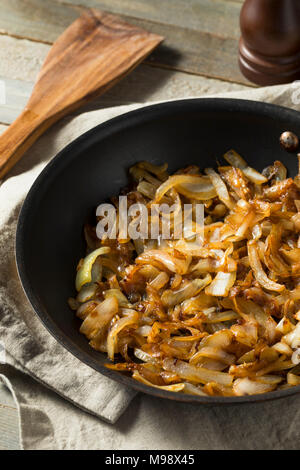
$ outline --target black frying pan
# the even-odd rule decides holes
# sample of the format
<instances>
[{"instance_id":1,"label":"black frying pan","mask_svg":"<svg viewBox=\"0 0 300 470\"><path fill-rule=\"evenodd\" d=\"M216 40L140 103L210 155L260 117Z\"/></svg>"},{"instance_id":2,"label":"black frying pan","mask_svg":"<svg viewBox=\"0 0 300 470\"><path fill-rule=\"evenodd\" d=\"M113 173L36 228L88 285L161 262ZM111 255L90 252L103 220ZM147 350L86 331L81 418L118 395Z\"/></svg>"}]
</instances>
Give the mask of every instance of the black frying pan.
<instances>
[{"instance_id":1,"label":"black frying pan","mask_svg":"<svg viewBox=\"0 0 300 470\"><path fill-rule=\"evenodd\" d=\"M23 205L18 224L16 244L16 254L19 273L25 291L34 309L51 334L76 357L102 374L145 393L175 400L198 403L237 403L258 401L282 397L300 392L300 386L256 396L236 397L204 397L173 393L149 387L115 371L109 370L102 365L108 361L105 355L97 352L90 347L85 337L79 333L80 322L67 305L67 299L74 294L74 280L77 261L86 253L82 232L83 224L99 203L116 194L128 183L127 170L133 164L142 160L158 163L168 162L170 172L189 164L197 164L201 167L214 166L217 160L222 161L222 154L231 148L239 152L250 165L260 170L277 159L284 163L293 177L297 172L297 155L287 153L279 147L279 136L284 130L291 130L300 136L300 116L298 112L267 104L243 100L221 99L192 99L154 105L125 114L96 127L71 143L47 166L34 183Z\"/></svg>"}]
</instances>

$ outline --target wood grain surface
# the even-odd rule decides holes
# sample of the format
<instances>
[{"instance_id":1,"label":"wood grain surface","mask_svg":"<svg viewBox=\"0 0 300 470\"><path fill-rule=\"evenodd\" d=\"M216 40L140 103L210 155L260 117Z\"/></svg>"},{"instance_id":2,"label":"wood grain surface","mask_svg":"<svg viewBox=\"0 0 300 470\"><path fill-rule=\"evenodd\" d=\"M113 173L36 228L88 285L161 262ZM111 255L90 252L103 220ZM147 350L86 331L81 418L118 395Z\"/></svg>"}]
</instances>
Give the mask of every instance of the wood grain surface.
<instances>
[{"instance_id":1,"label":"wood grain surface","mask_svg":"<svg viewBox=\"0 0 300 470\"><path fill-rule=\"evenodd\" d=\"M166 41L148 61L140 66L121 82L92 104L95 108L125 104L132 101L141 101L171 99L245 89L251 85L240 74L237 63L237 43L239 36L239 16L242 0L73 0L0 0L1 7L0 22L0 78L5 82L7 94L5 104L0 106L0 135L21 111L31 92L39 71L51 45L70 23L78 17L84 8L94 7L118 14L134 25L142 26L152 32L168 36ZM14 402L7 389L0 385L0 450L11 450L19 448L19 436L17 412Z\"/></svg>"},{"instance_id":2,"label":"wood grain surface","mask_svg":"<svg viewBox=\"0 0 300 470\"><path fill-rule=\"evenodd\" d=\"M116 16L93 9L88 9L77 19L66 30L56 41L47 56L39 75L31 96L24 110L20 115L0 138L0 178L4 176L38 138L43 133L54 123L65 115L103 93L110 88L134 68L164 39L159 36L124 22Z\"/></svg>"},{"instance_id":3,"label":"wood grain surface","mask_svg":"<svg viewBox=\"0 0 300 470\"><path fill-rule=\"evenodd\" d=\"M120 14L125 20L134 25L144 28L149 31L166 37L164 44L147 60L151 65L179 70L199 75L250 85L240 72L238 67L237 56L239 32L239 15L241 2L226 0L140 0L134 1L122 0L27 0L1 0L0 32L20 38L25 38L41 42L52 43L83 9L91 6Z\"/></svg>"}]
</instances>

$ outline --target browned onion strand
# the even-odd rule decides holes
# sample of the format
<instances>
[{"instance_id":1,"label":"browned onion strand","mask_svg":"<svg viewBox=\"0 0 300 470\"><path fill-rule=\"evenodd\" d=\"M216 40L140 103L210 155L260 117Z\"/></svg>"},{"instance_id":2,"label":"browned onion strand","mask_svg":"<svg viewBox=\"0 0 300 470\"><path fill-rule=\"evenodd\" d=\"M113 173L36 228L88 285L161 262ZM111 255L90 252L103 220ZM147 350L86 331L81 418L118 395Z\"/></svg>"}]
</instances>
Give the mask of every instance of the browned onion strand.
<instances>
[{"instance_id":1,"label":"browned onion strand","mask_svg":"<svg viewBox=\"0 0 300 470\"><path fill-rule=\"evenodd\" d=\"M276 161L260 173L251 167L235 151L231 150L224 155L226 163L217 169L207 168L202 173L195 164L169 175L166 164L158 166L148 162L140 162L129 170L133 183L127 191L128 205L142 202L149 210L153 204L168 203L176 208L169 221L170 239L136 240L98 240L94 226L86 226L87 257L79 262L76 279L77 297L69 300L69 304L82 321L81 330L94 349L106 353L112 362L107 367L130 374L135 380L165 390L197 395L237 396L259 394L300 384L300 174L293 179L287 177L287 170L281 162ZM196 204L203 203L205 210L204 243L200 248L190 236L176 240L176 218L185 204L191 204L194 223ZM163 216L158 215L159 229L162 230ZM118 198L111 198L118 212Z\"/></svg>"}]
</instances>

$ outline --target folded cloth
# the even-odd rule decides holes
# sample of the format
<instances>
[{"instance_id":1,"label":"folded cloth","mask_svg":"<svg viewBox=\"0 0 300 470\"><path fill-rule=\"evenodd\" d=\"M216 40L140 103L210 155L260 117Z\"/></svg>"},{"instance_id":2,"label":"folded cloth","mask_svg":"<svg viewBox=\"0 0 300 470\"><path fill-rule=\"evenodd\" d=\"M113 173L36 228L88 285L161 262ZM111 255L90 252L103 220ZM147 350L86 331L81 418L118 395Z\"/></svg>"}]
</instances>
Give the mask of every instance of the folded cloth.
<instances>
[{"instance_id":1,"label":"folded cloth","mask_svg":"<svg viewBox=\"0 0 300 470\"><path fill-rule=\"evenodd\" d=\"M25 449L156 449L186 449L273 448L298 447L293 438L296 431L300 398L291 397L285 401L285 416L278 412L278 403L219 408L194 407L143 396L139 397L114 427L96 418L101 418L109 423L115 423L136 393L97 373L77 360L53 339L37 318L25 296L17 276L14 254L14 242L18 215L23 201L33 181L55 154L79 135L105 120L136 108L141 105L131 105L88 112L73 118L64 119L38 141L14 169L0 187L0 253L1 261L0 284L0 339L6 351L6 365L0 366L0 379L13 393L20 415L21 446ZM294 84L229 93L224 96L271 102L300 110L299 89ZM192 426L193 430L182 433L183 424ZM181 423L180 427L176 426L177 421ZM258 419L260 424L255 428Z\"/></svg>"}]
</instances>

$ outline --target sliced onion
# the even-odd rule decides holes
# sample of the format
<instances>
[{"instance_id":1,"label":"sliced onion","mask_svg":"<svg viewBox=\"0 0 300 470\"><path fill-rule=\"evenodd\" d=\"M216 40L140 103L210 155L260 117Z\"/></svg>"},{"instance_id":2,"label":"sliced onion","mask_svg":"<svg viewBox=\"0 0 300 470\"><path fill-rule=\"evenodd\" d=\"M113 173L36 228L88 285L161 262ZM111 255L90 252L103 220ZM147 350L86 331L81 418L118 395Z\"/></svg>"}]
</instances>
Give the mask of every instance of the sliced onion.
<instances>
[{"instance_id":1,"label":"sliced onion","mask_svg":"<svg viewBox=\"0 0 300 470\"><path fill-rule=\"evenodd\" d=\"M160 272L157 268L150 264L145 264L147 265L141 265L138 267L138 271L146 280L150 281L154 279L160 274Z\"/></svg>"},{"instance_id":2,"label":"sliced onion","mask_svg":"<svg viewBox=\"0 0 300 470\"><path fill-rule=\"evenodd\" d=\"M253 240L252 240L247 243L248 248L249 262L252 269L254 273L256 279L262 287L268 290L279 292L285 291L285 286L280 284L276 283L268 278L262 267L261 261L260 261L257 247L257 243Z\"/></svg>"},{"instance_id":3,"label":"sliced onion","mask_svg":"<svg viewBox=\"0 0 300 470\"><path fill-rule=\"evenodd\" d=\"M280 181L269 187L264 188L263 193L263 197L266 198L271 201L275 201L285 194L287 194L289 190L293 187L294 183L293 179L289 178L288 179L281 181Z\"/></svg>"},{"instance_id":4,"label":"sliced onion","mask_svg":"<svg viewBox=\"0 0 300 470\"><path fill-rule=\"evenodd\" d=\"M187 257L184 259L175 257L168 253L162 250L149 250L140 255L136 260L136 263L141 264L148 264L152 261L158 262L167 268L169 271L180 274L186 274L192 257Z\"/></svg>"},{"instance_id":5,"label":"sliced onion","mask_svg":"<svg viewBox=\"0 0 300 470\"><path fill-rule=\"evenodd\" d=\"M76 312L76 316L82 320L84 320L100 303L101 302L93 300L82 304L80 306L77 310Z\"/></svg>"},{"instance_id":6,"label":"sliced onion","mask_svg":"<svg viewBox=\"0 0 300 470\"><path fill-rule=\"evenodd\" d=\"M291 359L292 363L296 365L300 364L300 350L299 348L295 350L292 355Z\"/></svg>"},{"instance_id":7,"label":"sliced onion","mask_svg":"<svg viewBox=\"0 0 300 470\"><path fill-rule=\"evenodd\" d=\"M283 378L277 375L263 375L255 378L255 381L261 383L269 385L276 385L280 384L281 381L282 383Z\"/></svg>"},{"instance_id":8,"label":"sliced onion","mask_svg":"<svg viewBox=\"0 0 300 470\"><path fill-rule=\"evenodd\" d=\"M193 183L187 183L177 186L178 193L183 195L188 198L200 201L204 201L215 198L217 194L214 186L210 184L210 180L208 178L205 183L198 184L197 182ZM201 177L204 179L205 177Z\"/></svg>"},{"instance_id":9,"label":"sliced onion","mask_svg":"<svg viewBox=\"0 0 300 470\"><path fill-rule=\"evenodd\" d=\"M109 289L105 291L104 294L105 299L107 298L114 297L116 298L120 307L127 307L131 305L126 297L122 292L121 290L117 289Z\"/></svg>"},{"instance_id":10,"label":"sliced onion","mask_svg":"<svg viewBox=\"0 0 300 470\"><path fill-rule=\"evenodd\" d=\"M296 348L300 347L300 322L298 322L294 330L282 337L282 341L286 342L292 349L296 349Z\"/></svg>"},{"instance_id":11,"label":"sliced onion","mask_svg":"<svg viewBox=\"0 0 300 470\"><path fill-rule=\"evenodd\" d=\"M276 331L282 334L283 335L285 335L292 331L295 327L287 317L283 317L279 322L276 327Z\"/></svg>"},{"instance_id":12,"label":"sliced onion","mask_svg":"<svg viewBox=\"0 0 300 470\"><path fill-rule=\"evenodd\" d=\"M299 264L300 260L300 248L291 249L289 250L282 248L280 249L280 253L284 255L288 262L292 264Z\"/></svg>"},{"instance_id":13,"label":"sliced onion","mask_svg":"<svg viewBox=\"0 0 300 470\"><path fill-rule=\"evenodd\" d=\"M202 311L205 315L205 323L211 324L216 323L236 320L241 317L240 316L239 314L232 310L226 310L228 311L220 312L213 312L209 313Z\"/></svg>"},{"instance_id":14,"label":"sliced onion","mask_svg":"<svg viewBox=\"0 0 300 470\"><path fill-rule=\"evenodd\" d=\"M228 151L224 155L225 160L233 166L242 170L246 177L252 182L259 185L260 184L266 183L268 181L266 177L261 174L254 169L248 166L246 162L236 151L232 150Z\"/></svg>"},{"instance_id":15,"label":"sliced onion","mask_svg":"<svg viewBox=\"0 0 300 470\"><path fill-rule=\"evenodd\" d=\"M156 187L152 184L146 181L142 181L138 184L137 189L137 191L141 193L143 195L150 199L154 199L156 191Z\"/></svg>"},{"instance_id":16,"label":"sliced onion","mask_svg":"<svg viewBox=\"0 0 300 470\"><path fill-rule=\"evenodd\" d=\"M172 188L174 187L179 193L196 200L205 200L213 198L216 196L216 192L213 186L210 181L210 177L200 176L188 175L175 175L170 177L157 189L156 194L155 202L159 202L164 195Z\"/></svg>"},{"instance_id":17,"label":"sliced onion","mask_svg":"<svg viewBox=\"0 0 300 470\"><path fill-rule=\"evenodd\" d=\"M189 362L192 364L205 369L217 371L224 371L227 367L228 369L228 365L223 362L213 359L205 357L199 357L193 356L193 358L191 358Z\"/></svg>"},{"instance_id":18,"label":"sliced onion","mask_svg":"<svg viewBox=\"0 0 300 470\"><path fill-rule=\"evenodd\" d=\"M137 327L136 333L140 334L142 336L147 337L150 333L152 329L153 328L149 325L143 325L138 328Z\"/></svg>"},{"instance_id":19,"label":"sliced onion","mask_svg":"<svg viewBox=\"0 0 300 470\"><path fill-rule=\"evenodd\" d=\"M129 193L130 204L146 201L148 210L156 203L170 203L180 217L184 204L189 203L195 226L196 205L203 200L205 214L202 244L196 243L196 234L185 228L183 235L178 236L175 214L167 219L167 214L151 215L148 223L159 221L159 231L165 222L169 223L170 239L165 239L162 233L156 240L107 240L105 248L96 237L94 228L86 227L88 248L95 250L79 263L76 282L77 298L69 302L82 322L81 332L87 336L92 347L99 351L107 352L110 359L120 354L126 361L109 367L132 374L134 378L150 386L187 393L226 396L262 393L299 384L300 364L300 175L295 180L287 179L284 167L277 162L262 175L254 170L234 150L225 154L233 167L219 167L218 172L209 167L203 177L196 166L188 167L169 178L165 166L157 167L146 162L135 165L131 173L137 183ZM111 198L113 202L118 209L118 198Z\"/></svg>"},{"instance_id":20,"label":"sliced onion","mask_svg":"<svg viewBox=\"0 0 300 470\"><path fill-rule=\"evenodd\" d=\"M281 305L288 300L293 300L295 301L300 300L300 287L298 287L293 290L286 292L276 297L276 302L279 304L277 305Z\"/></svg>"},{"instance_id":21,"label":"sliced onion","mask_svg":"<svg viewBox=\"0 0 300 470\"><path fill-rule=\"evenodd\" d=\"M102 330L107 327L110 322L115 315L118 311L118 303L116 297L110 297L98 305L85 319L81 325L80 332L85 335L89 339L93 338Z\"/></svg>"},{"instance_id":22,"label":"sliced onion","mask_svg":"<svg viewBox=\"0 0 300 470\"><path fill-rule=\"evenodd\" d=\"M265 242L264 257L263 256L264 262L270 271L281 277L289 277L291 273L290 267L282 258L279 251L280 250L282 233L282 226L278 224L273 224L270 234L267 237Z\"/></svg>"},{"instance_id":23,"label":"sliced onion","mask_svg":"<svg viewBox=\"0 0 300 470\"><path fill-rule=\"evenodd\" d=\"M202 396L207 396L207 395L200 386L196 386L191 384L187 382L184 382L184 387L183 392L187 394L197 395Z\"/></svg>"},{"instance_id":24,"label":"sliced onion","mask_svg":"<svg viewBox=\"0 0 300 470\"><path fill-rule=\"evenodd\" d=\"M279 161L275 161L273 165L266 167L262 172L263 176L264 176L269 180L270 180L275 177L275 180L283 180L287 178L287 170L284 165L280 162Z\"/></svg>"},{"instance_id":25,"label":"sliced onion","mask_svg":"<svg viewBox=\"0 0 300 470\"><path fill-rule=\"evenodd\" d=\"M163 360L163 368L169 371L174 372L180 377L185 380L191 381L193 383L201 383L216 382L228 386L232 385L233 377L226 373L206 369L202 367L197 367L180 360L176 360L168 358Z\"/></svg>"},{"instance_id":26,"label":"sliced onion","mask_svg":"<svg viewBox=\"0 0 300 470\"><path fill-rule=\"evenodd\" d=\"M71 309L76 311L79 307L80 306L80 302L77 302L79 301L73 298L71 296L68 300L68 304Z\"/></svg>"},{"instance_id":27,"label":"sliced onion","mask_svg":"<svg viewBox=\"0 0 300 470\"><path fill-rule=\"evenodd\" d=\"M120 319L115 323L109 332L107 338L107 350L108 356L113 362L117 343L117 335L125 328L131 325L136 324L139 318L139 316L138 312L132 311L134 312L131 316L127 316Z\"/></svg>"},{"instance_id":28,"label":"sliced onion","mask_svg":"<svg viewBox=\"0 0 300 470\"><path fill-rule=\"evenodd\" d=\"M259 224L257 224L253 226L252 231L252 235L253 239L258 240L262 237L263 234L261 225Z\"/></svg>"},{"instance_id":29,"label":"sliced onion","mask_svg":"<svg viewBox=\"0 0 300 470\"><path fill-rule=\"evenodd\" d=\"M237 364L241 364L250 363L254 362L256 360L256 356L255 349L252 349L244 354L238 359Z\"/></svg>"},{"instance_id":30,"label":"sliced onion","mask_svg":"<svg viewBox=\"0 0 300 470\"><path fill-rule=\"evenodd\" d=\"M159 290L165 286L169 281L169 275L165 272L161 272L150 282L150 286L157 290Z\"/></svg>"},{"instance_id":31,"label":"sliced onion","mask_svg":"<svg viewBox=\"0 0 300 470\"><path fill-rule=\"evenodd\" d=\"M242 298L235 298L235 305L238 312L242 317L248 321L254 320L268 333L271 328L275 331L271 332L270 330L270 334L273 338L276 334L276 329L277 325L276 322L270 323L274 320L271 319L269 314L265 312L263 308L256 303L251 300L246 300Z\"/></svg>"},{"instance_id":32,"label":"sliced onion","mask_svg":"<svg viewBox=\"0 0 300 470\"><path fill-rule=\"evenodd\" d=\"M129 171L134 180L138 182L145 180L150 183L156 187L160 186L160 180L156 178L143 168L142 168L138 165L134 165L136 166L131 167Z\"/></svg>"},{"instance_id":33,"label":"sliced onion","mask_svg":"<svg viewBox=\"0 0 300 470\"><path fill-rule=\"evenodd\" d=\"M247 346L251 348L255 346L257 342L258 338L258 331L257 324L250 322L248 322L242 325L234 325L230 328L235 337L236 341Z\"/></svg>"},{"instance_id":34,"label":"sliced onion","mask_svg":"<svg viewBox=\"0 0 300 470\"><path fill-rule=\"evenodd\" d=\"M212 272L211 273L220 271L224 266L224 260L222 259L217 259L207 258L205 259L200 259L198 262L192 269L193 272L199 274L204 274L208 272Z\"/></svg>"},{"instance_id":35,"label":"sliced onion","mask_svg":"<svg viewBox=\"0 0 300 470\"><path fill-rule=\"evenodd\" d=\"M201 342L200 347L210 347L224 349L228 347L231 343L233 338L233 336L232 332L228 329L223 329L223 330L215 332L215 333L204 338Z\"/></svg>"},{"instance_id":36,"label":"sliced onion","mask_svg":"<svg viewBox=\"0 0 300 470\"><path fill-rule=\"evenodd\" d=\"M293 354L293 350L287 344L283 342L279 342L275 344L271 347L274 349L279 353L287 356L291 356Z\"/></svg>"},{"instance_id":37,"label":"sliced onion","mask_svg":"<svg viewBox=\"0 0 300 470\"><path fill-rule=\"evenodd\" d=\"M217 305L217 301L218 300L213 297L208 295L204 292L202 292L197 296L189 299L183 302L181 306L182 312L187 315L195 313L195 312L203 310L203 309L212 307L216 305Z\"/></svg>"},{"instance_id":38,"label":"sliced onion","mask_svg":"<svg viewBox=\"0 0 300 470\"><path fill-rule=\"evenodd\" d=\"M110 248L108 247L102 247L95 250L88 255L84 259L79 270L78 271L76 277L76 287L77 291L80 291L81 287L85 284L91 282L92 278L92 269L93 265L98 257L99 256L106 254L110 252Z\"/></svg>"},{"instance_id":39,"label":"sliced onion","mask_svg":"<svg viewBox=\"0 0 300 470\"><path fill-rule=\"evenodd\" d=\"M142 161L137 164L138 167L144 169L149 172L154 174L155 175L159 178L164 177L168 168L168 165L169 164L165 163L159 166L151 163L147 161Z\"/></svg>"},{"instance_id":40,"label":"sliced onion","mask_svg":"<svg viewBox=\"0 0 300 470\"><path fill-rule=\"evenodd\" d=\"M257 381L251 380L246 377L244 378L237 379L234 381L233 388L234 391L237 396L250 395L260 394L269 392L273 390L276 386L276 384L270 384L262 383Z\"/></svg>"},{"instance_id":41,"label":"sliced onion","mask_svg":"<svg viewBox=\"0 0 300 470\"><path fill-rule=\"evenodd\" d=\"M219 271L216 276L208 287L206 287L205 292L207 295L216 296L228 296L229 292L229 291L234 284L236 279L236 272L227 273Z\"/></svg>"},{"instance_id":42,"label":"sliced onion","mask_svg":"<svg viewBox=\"0 0 300 470\"><path fill-rule=\"evenodd\" d=\"M222 179L219 174L218 174L211 168L207 168L206 170L205 168L205 173L209 176L214 187L219 198L229 209L233 209L235 205L235 203L231 198L228 192L226 185Z\"/></svg>"},{"instance_id":43,"label":"sliced onion","mask_svg":"<svg viewBox=\"0 0 300 470\"><path fill-rule=\"evenodd\" d=\"M185 387L184 383L180 383L168 385L161 386L157 385L155 385L149 381L144 378L138 371L134 371L132 377L140 382L152 387L154 387L163 390L175 392L179 392L183 390Z\"/></svg>"},{"instance_id":44,"label":"sliced onion","mask_svg":"<svg viewBox=\"0 0 300 470\"><path fill-rule=\"evenodd\" d=\"M299 376L294 374L291 372L290 371L287 375L287 383L290 385L295 386L300 385L300 378Z\"/></svg>"},{"instance_id":45,"label":"sliced onion","mask_svg":"<svg viewBox=\"0 0 300 470\"><path fill-rule=\"evenodd\" d=\"M91 274L92 282L101 282L102 278L102 272L103 268L102 266L101 259L98 257L94 263L92 267L92 268Z\"/></svg>"},{"instance_id":46,"label":"sliced onion","mask_svg":"<svg viewBox=\"0 0 300 470\"><path fill-rule=\"evenodd\" d=\"M243 221L237 230L235 234L236 237L240 239L242 239L246 234L249 228L253 223L254 217L255 219L255 215L251 210L245 217Z\"/></svg>"},{"instance_id":47,"label":"sliced onion","mask_svg":"<svg viewBox=\"0 0 300 470\"><path fill-rule=\"evenodd\" d=\"M122 316L131 317L133 316L138 312L132 308L121 307L119 310L119 311Z\"/></svg>"},{"instance_id":48,"label":"sliced onion","mask_svg":"<svg viewBox=\"0 0 300 470\"><path fill-rule=\"evenodd\" d=\"M189 282L187 282L184 286L177 290L165 290L162 295L161 298L163 305L167 307L171 307L177 305L185 300L194 296L207 286L211 281L211 277L209 274L203 279L195 279Z\"/></svg>"},{"instance_id":49,"label":"sliced onion","mask_svg":"<svg viewBox=\"0 0 300 470\"><path fill-rule=\"evenodd\" d=\"M273 372L285 371L286 369L290 369L294 367L294 365L291 360L286 360L284 355L276 361L269 364L264 368L257 371L256 374L257 377Z\"/></svg>"},{"instance_id":50,"label":"sliced onion","mask_svg":"<svg viewBox=\"0 0 300 470\"><path fill-rule=\"evenodd\" d=\"M263 361L270 363L277 361L279 356L276 350L275 349L268 346L264 346L259 355L260 360Z\"/></svg>"},{"instance_id":51,"label":"sliced onion","mask_svg":"<svg viewBox=\"0 0 300 470\"><path fill-rule=\"evenodd\" d=\"M86 302L95 296L98 286L97 284L93 283L89 283L84 285L83 286L80 290L76 298L78 302L82 303Z\"/></svg>"},{"instance_id":52,"label":"sliced onion","mask_svg":"<svg viewBox=\"0 0 300 470\"><path fill-rule=\"evenodd\" d=\"M202 357L206 357L212 359L223 362L227 365L231 365L234 364L235 360L235 356L226 352L219 348L206 346L208 347L203 347L191 358L190 363L195 364L193 363L197 363L198 358Z\"/></svg>"},{"instance_id":53,"label":"sliced onion","mask_svg":"<svg viewBox=\"0 0 300 470\"><path fill-rule=\"evenodd\" d=\"M134 350L134 354L137 358L143 362L147 363L151 363L155 364L157 362L156 359L149 354L142 350L138 348L135 348Z\"/></svg>"}]
</instances>

